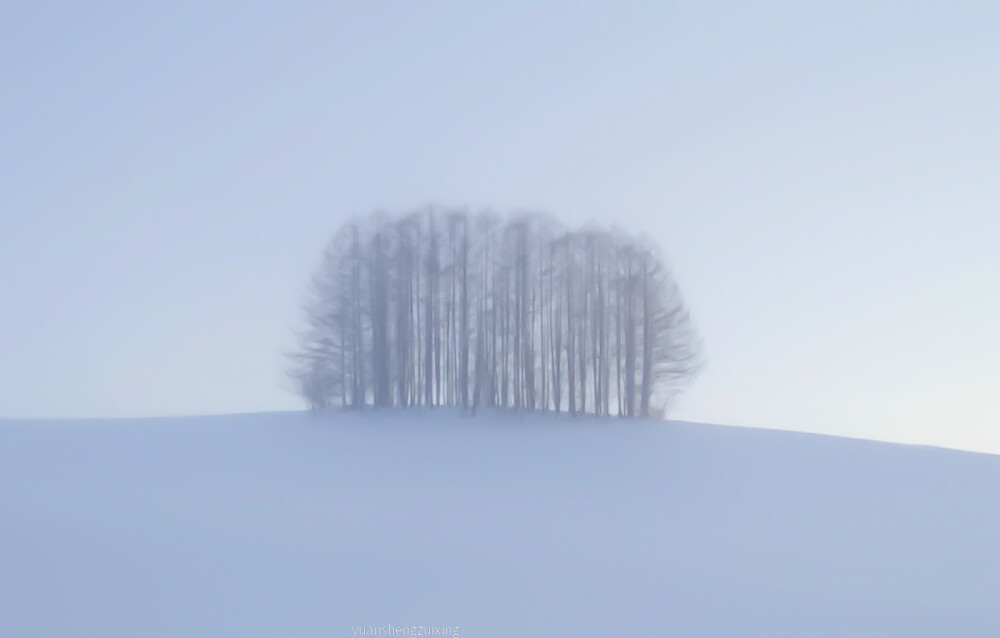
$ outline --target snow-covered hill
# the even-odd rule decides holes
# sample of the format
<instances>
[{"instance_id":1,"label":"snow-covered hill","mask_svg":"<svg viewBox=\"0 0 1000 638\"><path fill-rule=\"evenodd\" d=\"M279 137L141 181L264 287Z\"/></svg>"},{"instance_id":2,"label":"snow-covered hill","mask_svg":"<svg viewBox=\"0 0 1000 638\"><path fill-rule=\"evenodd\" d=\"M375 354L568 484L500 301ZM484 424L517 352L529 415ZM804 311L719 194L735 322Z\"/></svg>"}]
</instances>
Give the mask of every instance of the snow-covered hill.
<instances>
[{"instance_id":1,"label":"snow-covered hill","mask_svg":"<svg viewBox=\"0 0 1000 638\"><path fill-rule=\"evenodd\" d=\"M168 419L85 421L0 421L0 637L351 637L357 627L458 627L465 637L597 636L922 637L1000 635L1000 456L790 433L692 424L500 415L466 418L452 412L358 414L270 414Z\"/></svg>"}]
</instances>

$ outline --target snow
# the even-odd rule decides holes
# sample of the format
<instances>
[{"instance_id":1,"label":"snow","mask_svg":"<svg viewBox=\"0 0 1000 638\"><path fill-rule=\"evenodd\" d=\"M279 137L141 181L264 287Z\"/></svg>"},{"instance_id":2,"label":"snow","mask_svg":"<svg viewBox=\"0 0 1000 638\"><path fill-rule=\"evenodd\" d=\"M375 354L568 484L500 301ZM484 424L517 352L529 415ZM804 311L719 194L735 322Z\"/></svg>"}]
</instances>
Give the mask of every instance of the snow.
<instances>
[{"instance_id":1,"label":"snow","mask_svg":"<svg viewBox=\"0 0 1000 638\"><path fill-rule=\"evenodd\" d=\"M467 637L560 636L920 637L1000 635L1000 507L1000 456L794 433L696 424L499 414L466 417L453 411L388 412L359 415L286 413L132 420L0 421L0 637L351 637L360 626L422 628L456 627Z\"/></svg>"}]
</instances>

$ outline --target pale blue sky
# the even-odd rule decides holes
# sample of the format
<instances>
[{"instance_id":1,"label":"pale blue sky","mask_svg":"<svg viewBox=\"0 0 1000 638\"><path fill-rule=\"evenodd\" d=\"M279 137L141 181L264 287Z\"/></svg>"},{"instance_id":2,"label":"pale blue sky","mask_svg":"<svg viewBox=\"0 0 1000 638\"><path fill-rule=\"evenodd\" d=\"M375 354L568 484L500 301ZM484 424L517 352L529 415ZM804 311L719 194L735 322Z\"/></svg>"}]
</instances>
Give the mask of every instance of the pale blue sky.
<instances>
[{"instance_id":1,"label":"pale blue sky","mask_svg":"<svg viewBox=\"0 0 1000 638\"><path fill-rule=\"evenodd\" d=\"M329 236L347 217L379 208L399 211L431 203L546 211L574 225L592 221L652 236L664 247L705 343L706 369L672 414L676 418L1000 450L1000 2L554 3L550 2L84 3L21 2L0 6L0 416L123 416L258 411L299 407L282 374L307 281Z\"/></svg>"}]
</instances>

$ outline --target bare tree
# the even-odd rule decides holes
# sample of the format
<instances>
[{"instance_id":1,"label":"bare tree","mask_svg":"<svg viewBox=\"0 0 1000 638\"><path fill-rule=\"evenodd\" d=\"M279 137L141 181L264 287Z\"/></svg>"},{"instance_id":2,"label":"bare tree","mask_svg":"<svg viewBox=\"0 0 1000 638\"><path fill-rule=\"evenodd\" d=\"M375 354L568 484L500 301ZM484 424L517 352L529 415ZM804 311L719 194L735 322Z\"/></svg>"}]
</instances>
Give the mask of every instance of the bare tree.
<instances>
[{"instance_id":1,"label":"bare tree","mask_svg":"<svg viewBox=\"0 0 1000 638\"><path fill-rule=\"evenodd\" d=\"M350 223L331 240L313 280L305 307L307 324L291 373L300 394L314 411L337 405L359 409L366 406L455 405L475 410L482 406L604 415L646 416L662 414L671 398L697 370L698 342L676 286L655 247L604 231L568 232L547 218L522 214L505 222L493 215L426 210L397 219L378 215Z\"/></svg>"}]
</instances>

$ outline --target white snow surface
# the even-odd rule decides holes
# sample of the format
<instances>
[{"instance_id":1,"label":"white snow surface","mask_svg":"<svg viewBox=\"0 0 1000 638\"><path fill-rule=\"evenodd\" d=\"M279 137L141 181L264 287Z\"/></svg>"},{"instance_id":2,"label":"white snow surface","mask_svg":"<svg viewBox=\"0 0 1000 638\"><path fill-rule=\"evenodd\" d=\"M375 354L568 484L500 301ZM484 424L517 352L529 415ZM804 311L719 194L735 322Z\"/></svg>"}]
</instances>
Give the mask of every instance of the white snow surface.
<instances>
[{"instance_id":1,"label":"white snow surface","mask_svg":"<svg viewBox=\"0 0 1000 638\"><path fill-rule=\"evenodd\" d=\"M468 417L451 410L354 414L283 413L132 420L0 421L0 637L80 637L352 637L354 627L458 627L463 637L601 636L754 637L983 637L1000 634L1000 456L777 431L683 423L501 414Z\"/></svg>"}]
</instances>

